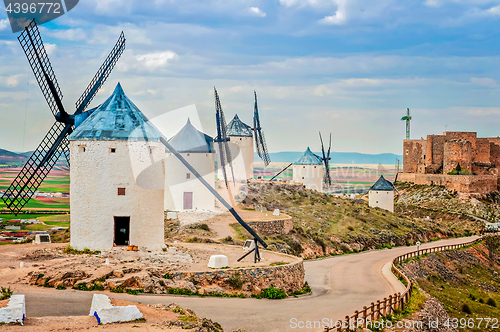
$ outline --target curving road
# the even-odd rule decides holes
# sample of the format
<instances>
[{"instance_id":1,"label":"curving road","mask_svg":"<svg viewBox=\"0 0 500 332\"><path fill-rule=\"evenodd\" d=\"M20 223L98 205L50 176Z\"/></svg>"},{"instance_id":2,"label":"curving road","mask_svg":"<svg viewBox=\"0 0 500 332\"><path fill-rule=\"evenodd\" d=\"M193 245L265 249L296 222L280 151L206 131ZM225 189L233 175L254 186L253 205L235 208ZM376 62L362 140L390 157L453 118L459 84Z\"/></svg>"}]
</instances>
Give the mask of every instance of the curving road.
<instances>
[{"instance_id":1,"label":"curving road","mask_svg":"<svg viewBox=\"0 0 500 332\"><path fill-rule=\"evenodd\" d=\"M143 295L135 296L124 294L109 293L110 297L148 304L168 304L172 302L193 309L199 316L209 318L220 323L227 332L241 328L250 332L299 331L319 331L319 321L341 319L373 301L404 290L403 286L390 271L390 263L396 256L416 250L414 246L371 251L355 254L332 257L319 260L305 261L306 279L313 290L313 294L296 298L289 298L282 300L267 300L228 298L206 298L158 295ZM87 315L90 308L91 294L85 292L69 291L64 292L19 285L15 290L26 295L27 317L46 316L50 308L51 315ZM475 237L442 240L421 245L421 249L442 245L462 243L476 239ZM316 320L316 328L305 328L308 322L313 325Z\"/></svg>"}]
</instances>

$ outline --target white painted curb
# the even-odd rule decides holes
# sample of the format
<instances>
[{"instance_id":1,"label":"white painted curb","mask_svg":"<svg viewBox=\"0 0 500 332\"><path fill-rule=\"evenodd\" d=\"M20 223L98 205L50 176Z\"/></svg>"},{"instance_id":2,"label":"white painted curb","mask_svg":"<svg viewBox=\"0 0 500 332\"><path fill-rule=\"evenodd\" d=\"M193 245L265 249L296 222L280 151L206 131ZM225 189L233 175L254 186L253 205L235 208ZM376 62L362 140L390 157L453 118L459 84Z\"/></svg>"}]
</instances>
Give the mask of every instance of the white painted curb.
<instances>
[{"instance_id":1,"label":"white painted curb","mask_svg":"<svg viewBox=\"0 0 500 332\"><path fill-rule=\"evenodd\" d=\"M89 316L95 316L98 323L106 324L110 323L119 322L123 322L132 321L143 317L143 315L136 306L132 305L126 306L113 306L110 301L109 297L103 294L94 294L91 307Z\"/></svg>"},{"instance_id":2,"label":"white painted curb","mask_svg":"<svg viewBox=\"0 0 500 332\"><path fill-rule=\"evenodd\" d=\"M25 295L12 295L7 306L8 307L0 308L0 323L19 323L24 326L24 320L26 312L25 309Z\"/></svg>"}]
</instances>

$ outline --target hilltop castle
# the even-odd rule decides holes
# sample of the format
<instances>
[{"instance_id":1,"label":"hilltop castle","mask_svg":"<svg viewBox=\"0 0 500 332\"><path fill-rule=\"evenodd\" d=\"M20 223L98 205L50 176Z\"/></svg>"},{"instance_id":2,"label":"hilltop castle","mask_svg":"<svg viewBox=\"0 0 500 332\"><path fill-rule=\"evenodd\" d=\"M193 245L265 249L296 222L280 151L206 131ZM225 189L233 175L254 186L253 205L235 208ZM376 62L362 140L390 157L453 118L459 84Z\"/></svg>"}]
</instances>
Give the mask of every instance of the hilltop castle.
<instances>
[{"instance_id":1,"label":"hilltop castle","mask_svg":"<svg viewBox=\"0 0 500 332\"><path fill-rule=\"evenodd\" d=\"M397 181L412 182L416 184L443 185L448 189L467 194L484 194L498 190L498 179L500 164L500 137L494 138L478 138L476 132L444 132L443 135L428 135L426 139L403 140L403 173L398 174ZM455 175L447 175L450 173L459 173Z\"/></svg>"}]
</instances>

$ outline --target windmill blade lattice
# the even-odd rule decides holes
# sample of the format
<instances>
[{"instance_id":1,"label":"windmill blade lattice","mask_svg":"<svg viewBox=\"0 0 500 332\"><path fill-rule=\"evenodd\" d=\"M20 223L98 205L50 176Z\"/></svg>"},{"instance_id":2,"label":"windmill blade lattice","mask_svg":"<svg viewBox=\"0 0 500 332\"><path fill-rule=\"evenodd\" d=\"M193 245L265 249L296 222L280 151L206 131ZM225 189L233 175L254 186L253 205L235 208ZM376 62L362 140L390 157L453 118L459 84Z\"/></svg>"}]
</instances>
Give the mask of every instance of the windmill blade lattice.
<instances>
[{"instance_id":1,"label":"windmill blade lattice","mask_svg":"<svg viewBox=\"0 0 500 332\"><path fill-rule=\"evenodd\" d=\"M46 51L37 25L34 19L31 22L20 35L18 39L31 67L35 77L50 108L54 116L59 112L62 114L66 113L62 105L62 99L63 97L54 72Z\"/></svg>"},{"instance_id":2,"label":"windmill blade lattice","mask_svg":"<svg viewBox=\"0 0 500 332\"><path fill-rule=\"evenodd\" d=\"M2 197L3 201L12 212L17 215L37 190L57 161L63 152L56 142L65 138L67 129L69 125L65 125L59 122L55 122L47 134L25 164L20 172L7 189Z\"/></svg>"},{"instance_id":3,"label":"windmill blade lattice","mask_svg":"<svg viewBox=\"0 0 500 332\"><path fill-rule=\"evenodd\" d=\"M222 168L224 180L227 188L229 188L227 173L225 165L229 164L231 170L233 182L235 181L231 152L228 144L229 140L227 136L227 127L224 114L221 105L218 93L214 86L215 101L216 115L217 133L217 137L214 141L218 143L219 147L220 159L221 164L220 167Z\"/></svg>"},{"instance_id":4,"label":"windmill blade lattice","mask_svg":"<svg viewBox=\"0 0 500 332\"><path fill-rule=\"evenodd\" d=\"M17 215L37 190L63 153L69 165L69 146L68 135L72 132L74 117L69 115L65 110L62 104L62 94L35 21L34 19L25 29L18 38L43 94L51 110L57 121L52 127L2 197L8 208ZM125 48L125 39L123 31L118 41L76 104L77 108L75 114L77 115L84 111L106 80Z\"/></svg>"},{"instance_id":5,"label":"windmill blade lattice","mask_svg":"<svg viewBox=\"0 0 500 332\"><path fill-rule=\"evenodd\" d=\"M330 136L329 147L327 153L325 153L325 151L321 133L319 132L320 141L321 141L322 154L322 158L321 158L325 166L324 181L326 184L331 185L331 181L329 165L329 161L331 160L330 156L331 146L331 133Z\"/></svg>"},{"instance_id":6,"label":"windmill blade lattice","mask_svg":"<svg viewBox=\"0 0 500 332\"><path fill-rule=\"evenodd\" d=\"M116 63L125 49L125 37L123 32L122 32L117 42L112 50L91 81L82 95L76 103L76 110L75 114L79 114L83 112L88 106L95 96L110 74Z\"/></svg>"},{"instance_id":7,"label":"windmill blade lattice","mask_svg":"<svg viewBox=\"0 0 500 332\"><path fill-rule=\"evenodd\" d=\"M257 152L259 156L264 162L265 166L267 166L270 164L270 160L264 135L260 123L257 101L257 96L254 90L255 101L254 108L254 136Z\"/></svg>"}]
</instances>

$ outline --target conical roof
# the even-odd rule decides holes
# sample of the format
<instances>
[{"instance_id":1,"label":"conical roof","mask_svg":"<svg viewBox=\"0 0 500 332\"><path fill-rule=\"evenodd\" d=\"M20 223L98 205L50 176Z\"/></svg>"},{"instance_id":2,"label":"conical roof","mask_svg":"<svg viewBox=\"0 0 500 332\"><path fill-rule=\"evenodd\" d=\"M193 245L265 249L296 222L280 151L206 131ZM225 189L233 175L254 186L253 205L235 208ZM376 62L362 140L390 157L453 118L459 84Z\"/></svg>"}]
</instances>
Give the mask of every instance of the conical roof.
<instances>
[{"instance_id":1,"label":"conical roof","mask_svg":"<svg viewBox=\"0 0 500 332\"><path fill-rule=\"evenodd\" d=\"M112 95L78 126L69 137L70 140L120 140L143 141L158 141L162 135L148 119L125 94L119 82Z\"/></svg>"},{"instance_id":2,"label":"conical roof","mask_svg":"<svg viewBox=\"0 0 500 332\"><path fill-rule=\"evenodd\" d=\"M385 179L383 175L381 175L379 179L376 182L370 189L370 190L377 191L394 191L394 187L392 183L389 181Z\"/></svg>"},{"instance_id":3,"label":"conical roof","mask_svg":"<svg viewBox=\"0 0 500 332\"><path fill-rule=\"evenodd\" d=\"M213 142L213 138L197 130L191 123L189 118L186 125L176 134L168 141L178 152L183 153L214 153Z\"/></svg>"},{"instance_id":4,"label":"conical roof","mask_svg":"<svg viewBox=\"0 0 500 332\"><path fill-rule=\"evenodd\" d=\"M237 115L235 115L233 119L230 122L227 127L227 136L232 136L249 137L253 137L253 133L252 128L241 121Z\"/></svg>"},{"instance_id":5,"label":"conical roof","mask_svg":"<svg viewBox=\"0 0 500 332\"><path fill-rule=\"evenodd\" d=\"M312 152L309 147L307 149L301 157L295 162L294 161L294 165L322 165L322 163L321 158L313 153Z\"/></svg>"}]
</instances>

